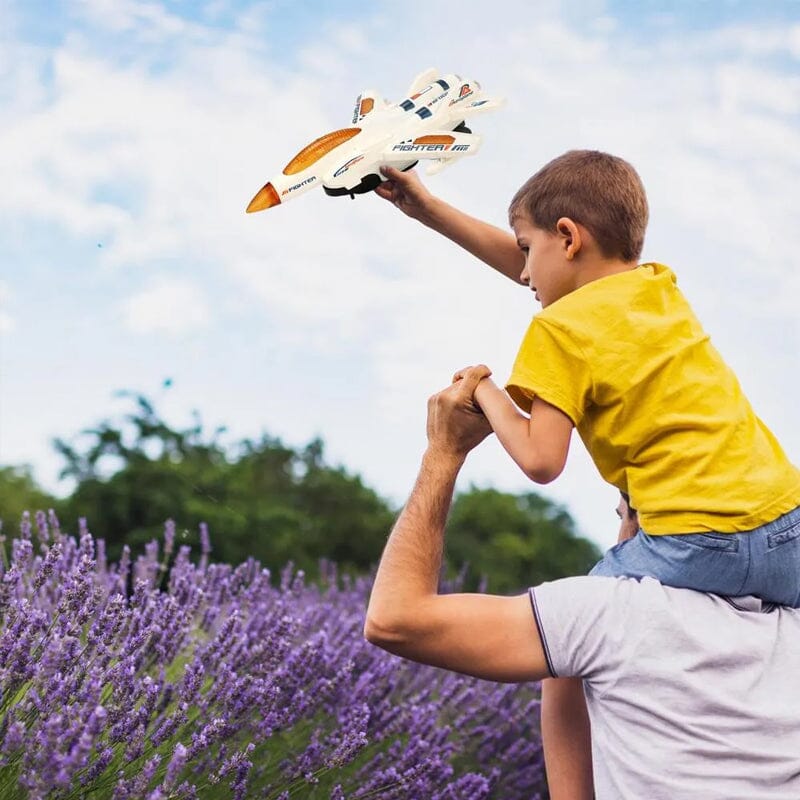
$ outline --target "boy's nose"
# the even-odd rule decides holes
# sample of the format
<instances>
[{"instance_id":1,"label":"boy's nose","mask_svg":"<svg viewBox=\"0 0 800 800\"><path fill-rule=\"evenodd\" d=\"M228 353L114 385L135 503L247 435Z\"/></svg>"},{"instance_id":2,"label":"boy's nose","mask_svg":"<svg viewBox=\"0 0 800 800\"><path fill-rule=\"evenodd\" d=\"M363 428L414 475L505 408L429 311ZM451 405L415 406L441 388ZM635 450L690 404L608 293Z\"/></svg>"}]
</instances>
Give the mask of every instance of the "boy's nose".
<instances>
[{"instance_id":1,"label":"boy's nose","mask_svg":"<svg viewBox=\"0 0 800 800\"><path fill-rule=\"evenodd\" d=\"M520 280L521 282L529 285L530 281L530 276L526 265L523 269L520 275Z\"/></svg>"}]
</instances>

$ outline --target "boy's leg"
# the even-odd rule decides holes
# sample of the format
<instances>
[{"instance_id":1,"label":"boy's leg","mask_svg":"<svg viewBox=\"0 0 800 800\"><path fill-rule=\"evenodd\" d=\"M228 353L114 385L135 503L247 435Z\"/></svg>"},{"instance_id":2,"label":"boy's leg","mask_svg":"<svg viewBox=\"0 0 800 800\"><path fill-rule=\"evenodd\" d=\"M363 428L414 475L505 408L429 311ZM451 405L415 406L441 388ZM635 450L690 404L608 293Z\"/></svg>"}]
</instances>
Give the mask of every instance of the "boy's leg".
<instances>
[{"instance_id":1,"label":"boy's leg","mask_svg":"<svg viewBox=\"0 0 800 800\"><path fill-rule=\"evenodd\" d=\"M628 576L634 578L653 577L665 585L730 596L741 594L751 563L748 543L741 539L750 533L695 533L672 535L649 535L640 530L634 537L611 548L589 573L593 576L614 577Z\"/></svg>"},{"instance_id":2,"label":"boy's leg","mask_svg":"<svg viewBox=\"0 0 800 800\"><path fill-rule=\"evenodd\" d=\"M767 601L800 609L800 507L744 535L750 548L751 560L751 567L741 594L754 594Z\"/></svg>"},{"instance_id":3,"label":"boy's leg","mask_svg":"<svg viewBox=\"0 0 800 800\"><path fill-rule=\"evenodd\" d=\"M590 727L581 678L552 678L542 681L541 727L545 762L550 800L593 800L593 783Z\"/></svg>"}]
</instances>

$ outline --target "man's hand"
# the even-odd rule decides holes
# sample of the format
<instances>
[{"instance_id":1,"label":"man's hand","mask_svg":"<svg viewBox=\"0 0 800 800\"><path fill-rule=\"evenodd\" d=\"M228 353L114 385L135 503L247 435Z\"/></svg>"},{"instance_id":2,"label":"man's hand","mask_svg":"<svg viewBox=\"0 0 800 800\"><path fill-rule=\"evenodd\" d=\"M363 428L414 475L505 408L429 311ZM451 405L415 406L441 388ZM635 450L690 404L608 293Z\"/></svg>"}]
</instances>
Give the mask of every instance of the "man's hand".
<instances>
[{"instance_id":1,"label":"man's hand","mask_svg":"<svg viewBox=\"0 0 800 800\"><path fill-rule=\"evenodd\" d=\"M456 372L453 377L452 381L454 384L462 380L468 375L478 375L478 381L473 392L472 401L477 411L486 412L485 408L481 404L479 394L487 389L488 384L496 388L494 384L490 379L492 372L486 365L481 364L470 367L466 367Z\"/></svg>"},{"instance_id":2,"label":"man's hand","mask_svg":"<svg viewBox=\"0 0 800 800\"><path fill-rule=\"evenodd\" d=\"M475 374L478 375L478 381L486 377L490 377L492 374L492 370L483 364L463 368L457 371L453 376L452 383L456 383L462 380L469 375Z\"/></svg>"},{"instance_id":3,"label":"man's hand","mask_svg":"<svg viewBox=\"0 0 800 800\"><path fill-rule=\"evenodd\" d=\"M487 419L474 402L473 397L475 389L482 378L491 373L486 366L482 365L457 372L451 385L430 397L428 403L427 434L430 449L461 459L488 436L492 430ZM463 372L461 378L456 377Z\"/></svg>"},{"instance_id":4,"label":"man's hand","mask_svg":"<svg viewBox=\"0 0 800 800\"><path fill-rule=\"evenodd\" d=\"M389 180L381 183L374 191L381 197L391 202L404 213L410 217L425 222L429 213L429 209L434 197L423 184L414 170L404 172L392 167L381 167L381 171Z\"/></svg>"}]
</instances>

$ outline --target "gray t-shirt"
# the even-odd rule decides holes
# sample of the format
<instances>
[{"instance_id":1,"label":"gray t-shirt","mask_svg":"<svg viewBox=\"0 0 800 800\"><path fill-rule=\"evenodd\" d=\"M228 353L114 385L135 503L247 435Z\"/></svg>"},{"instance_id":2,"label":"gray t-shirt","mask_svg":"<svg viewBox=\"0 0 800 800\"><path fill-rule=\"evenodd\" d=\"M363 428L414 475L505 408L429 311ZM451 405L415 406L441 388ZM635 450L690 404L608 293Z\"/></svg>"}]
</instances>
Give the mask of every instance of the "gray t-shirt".
<instances>
[{"instance_id":1,"label":"gray t-shirt","mask_svg":"<svg viewBox=\"0 0 800 800\"><path fill-rule=\"evenodd\" d=\"M772 606L754 598L728 598L664 586L654 579L583 577L548 582L529 590L550 671L556 677L582 677L591 722L596 800L798 800L800 796L800 610Z\"/></svg>"}]
</instances>

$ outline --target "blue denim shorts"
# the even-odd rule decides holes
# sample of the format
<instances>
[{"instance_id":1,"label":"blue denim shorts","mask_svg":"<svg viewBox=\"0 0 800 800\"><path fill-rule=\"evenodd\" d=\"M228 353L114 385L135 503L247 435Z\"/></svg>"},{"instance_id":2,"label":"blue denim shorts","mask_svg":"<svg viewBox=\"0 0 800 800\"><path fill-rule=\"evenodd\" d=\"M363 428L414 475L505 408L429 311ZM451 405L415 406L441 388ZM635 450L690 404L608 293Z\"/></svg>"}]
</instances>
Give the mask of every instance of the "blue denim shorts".
<instances>
[{"instance_id":1,"label":"blue denim shorts","mask_svg":"<svg viewBox=\"0 0 800 800\"><path fill-rule=\"evenodd\" d=\"M640 529L634 537L611 548L589 574L614 577L627 576L638 578L647 576L657 578L662 584L729 596L755 595L766 601L800 608L800 506L771 522L750 531L738 533L701 533L670 535L649 535Z\"/></svg>"}]
</instances>

